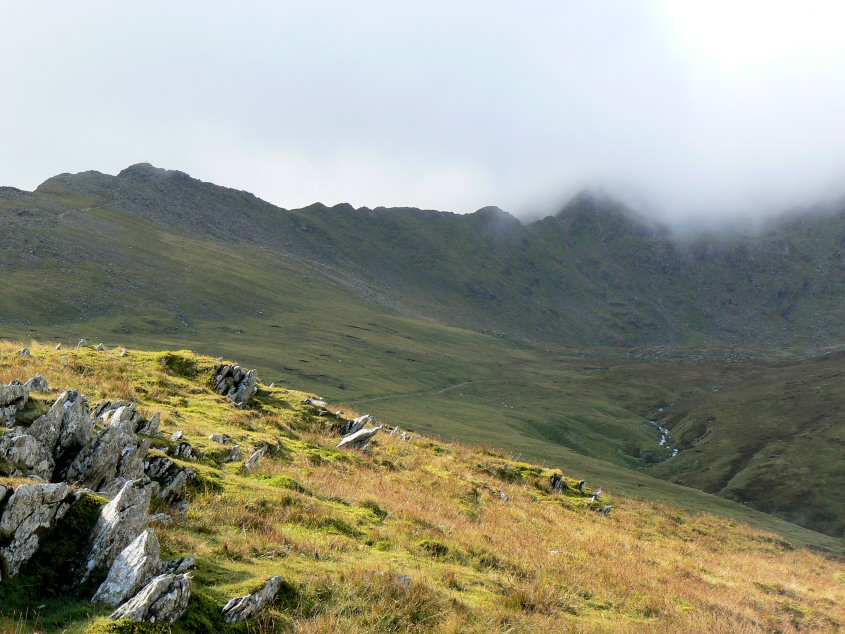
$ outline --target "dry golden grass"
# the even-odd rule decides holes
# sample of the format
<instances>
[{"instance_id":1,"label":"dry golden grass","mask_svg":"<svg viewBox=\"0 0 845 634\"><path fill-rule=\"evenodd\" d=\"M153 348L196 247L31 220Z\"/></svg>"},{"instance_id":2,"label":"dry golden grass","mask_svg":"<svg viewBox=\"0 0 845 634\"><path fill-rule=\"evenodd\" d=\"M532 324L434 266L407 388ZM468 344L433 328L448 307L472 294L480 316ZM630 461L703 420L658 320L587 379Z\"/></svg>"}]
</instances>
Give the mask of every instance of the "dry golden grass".
<instances>
[{"instance_id":1,"label":"dry golden grass","mask_svg":"<svg viewBox=\"0 0 845 634\"><path fill-rule=\"evenodd\" d=\"M288 581L279 598L251 631L337 632L376 631L498 632L838 632L845 621L845 568L841 562L807 550L796 550L777 536L712 516L688 514L673 507L603 495L599 505L614 505L607 518L587 508L588 497L577 492L575 474L566 474L564 496L553 495L548 482L550 471L513 461L490 449L379 433L371 453L335 451L338 438L324 431L326 422L301 405L302 393L262 386L251 410L237 411L207 388L213 360L184 353L167 353L189 361L190 372L180 374L159 364L162 353L133 352L121 359L115 351L55 351L31 344L32 358L16 357L20 345L0 344L0 382L43 374L52 386L82 389L92 402L102 398L135 398L146 412L164 411L163 432L181 429L191 443L211 457L220 446L207 440L210 433L229 433L240 443L245 453L265 442L275 446L253 474L243 474L238 463L221 465L210 459L190 463L201 475L187 519L157 530L167 555L196 553L200 563L195 575L197 590L217 603L255 589L269 576L280 574ZM408 575L413 583L407 588L397 575Z\"/></svg>"}]
</instances>

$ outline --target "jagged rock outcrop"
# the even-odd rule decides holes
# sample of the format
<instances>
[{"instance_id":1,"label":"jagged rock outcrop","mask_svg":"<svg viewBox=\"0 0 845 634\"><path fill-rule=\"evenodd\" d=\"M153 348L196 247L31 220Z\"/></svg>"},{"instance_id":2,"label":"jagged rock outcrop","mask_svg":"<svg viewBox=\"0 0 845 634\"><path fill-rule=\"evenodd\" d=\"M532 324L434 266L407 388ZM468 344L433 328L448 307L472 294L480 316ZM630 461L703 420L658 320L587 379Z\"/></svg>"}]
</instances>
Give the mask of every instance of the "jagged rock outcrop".
<instances>
[{"instance_id":1,"label":"jagged rock outcrop","mask_svg":"<svg viewBox=\"0 0 845 634\"><path fill-rule=\"evenodd\" d=\"M111 614L108 618L115 620L128 619L135 621L163 623L172 623L182 616L187 608L192 589L192 582L189 574L162 574L152 579L141 591Z\"/></svg>"},{"instance_id":2,"label":"jagged rock outcrop","mask_svg":"<svg viewBox=\"0 0 845 634\"><path fill-rule=\"evenodd\" d=\"M23 348L16 354L21 357L31 357L31 353L29 349L27 348Z\"/></svg>"},{"instance_id":3,"label":"jagged rock outcrop","mask_svg":"<svg viewBox=\"0 0 845 634\"><path fill-rule=\"evenodd\" d=\"M331 424L331 429L339 433L344 436L347 436L363 429L366 424L370 423L375 424L376 420L374 416L366 414L350 420L344 419L341 412L336 412L335 417L339 419L339 421Z\"/></svg>"},{"instance_id":4,"label":"jagged rock outcrop","mask_svg":"<svg viewBox=\"0 0 845 634\"><path fill-rule=\"evenodd\" d=\"M183 516L187 511L187 502L184 497L185 486L197 475L191 468L181 468L173 461L165 456L155 455L144 462L144 474L161 486L156 496L169 505L172 511Z\"/></svg>"},{"instance_id":5,"label":"jagged rock outcrop","mask_svg":"<svg viewBox=\"0 0 845 634\"><path fill-rule=\"evenodd\" d=\"M243 459L241 447L239 445L234 445L223 458L223 462L237 462Z\"/></svg>"},{"instance_id":6,"label":"jagged rock outcrop","mask_svg":"<svg viewBox=\"0 0 845 634\"><path fill-rule=\"evenodd\" d=\"M163 565L160 558L160 545L155 532L151 529L147 529L135 538L127 547L122 550L113 563L105 580L99 587L91 600L112 608L116 607L139 592L152 578L161 572Z\"/></svg>"},{"instance_id":7,"label":"jagged rock outcrop","mask_svg":"<svg viewBox=\"0 0 845 634\"><path fill-rule=\"evenodd\" d=\"M562 492L563 481L562 474L558 473L555 473L550 476L550 484L554 493L561 494Z\"/></svg>"},{"instance_id":8,"label":"jagged rock outcrop","mask_svg":"<svg viewBox=\"0 0 845 634\"><path fill-rule=\"evenodd\" d=\"M53 473L55 465L52 455L42 444L23 427L15 427L0 438L0 458L4 461L3 470L6 474L14 477L33 476L45 481L50 479Z\"/></svg>"},{"instance_id":9,"label":"jagged rock outcrop","mask_svg":"<svg viewBox=\"0 0 845 634\"><path fill-rule=\"evenodd\" d=\"M237 365L227 364L219 364L215 370L214 390L219 394L225 396L240 406L245 406L251 396L257 392L257 375L255 370L247 370Z\"/></svg>"},{"instance_id":10,"label":"jagged rock outcrop","mask_svg":"<svg viewBox=\"0 0 845 634\"><path fill-rule=\"evenodd\" d=\"M161 416L161 412L156 412L149 420L141 422L136 428L136 433L152 436L156 436L159 435L159 429Z\"/></svg>"},{"instance_id":11,"label":"jagged rock outcrop","mask_svg":"<svg viewBox=\"0 0 845 634\"><path fill-rule=\"evenodd\" d=\"M186 441L181 441L168 450L168 455L184 459L191 459L194 455L194 450L192 445Z\"/></svg>"},{"instance_id":12,"label":"jagged rock outcrop","mask_svg":"<svg viewBox=\"0 0 845 634\"><path fill-rule=\"evenodd\" d=\"M0 423L5 423L14 419L15 414L26 406L29 396L29 389L19 381L13 381L9 384L5 385L0 385Z\"/></svg>"},{"instance_id":13,"label":"jagged rock outcrop","mask_svg":"<svg viewBox=\"0 0 845 634\"><path fill-rule=\"evenodd\" d=\"M274 600L284 580L282 576L275 576L268 580L262 589L250 595L230 599L222 609L223 620L231 624L241 622L256 617L263 608Z\"/></svg>"},{"instance_id":14,"label":"jagged rock outcrop","mask_svg":"<svg viewBox=\"0 0 845 634\"><path fill-rule=\"evenodd\" d=\"M103 424L115 424L121 421L129 421L134 432L139 434L152 435L157 435L160 422L161 413L156 413L148 420L139 412L135 403L122 400L104 401L97 404L93 410L92 415L96 418L101 420Z\"/></svg>"},{"instance_id":15,"label":"jagged rock outcrop","mask_svg":"<svg viewBox=\"0 0 845 634\"><path fill-rule=\"evenodd\" d=\"M337 444L337 448L342 449L340 448L363 450L368 447L372 438L381 428L381 426L372 428L362 429L346 436Z\"/></svg>"},{"instance_id":16,"label":"jagged rock outcrop","mask_svg":"<svg viewBox=\"0 0 845 634\"><path fill-rule=\"evenodd\" d=\"M113 500L104 506L97 522L91 533L88 550L84 563L80 566L74 579L77 586L81 586L95 570L102 568L110 568L117 557L145 528L147 520L152 492L155 486L145 478L140 478L125 483Z\"/></svg>"},{"instance_id":17,"label":"jagged rock outcrop","mask_svg":"<svg viewBox=\"0 0 845 634\"><path fill-rule=\"evenodd\" d=\"M32 557L57 523L69 510L74 499L71 487L63 482L50 484L20 484L14 491L5 505L0 522L0 534L10 536L9 542L0 548L0 554L6 562L9 577L17 574L22 566Z\"/></svg>"},{"instance_id":18,"label":"jagged rock outcrop","mask_svg":"<svg viewBox=\"0 0 845 634\"><path fill-rule=\"evenodd\" d=\"M144 472L144 462L150 446L149 440L141 440L134 432L131 420L120 420L121 409L117 409L113 414L108 425L83 447L71 464L67 472L67 480L113 496L128 481L140 478Z\"/></svg>"},{"instance_id":19,"label":"jagged rock outcrop","mask_svg":"<svg viewBox=\"0 0 845 634\"><path fill-rule=\"evenodd\" d=\"M77 454L91 440L93 431L93 422L90 416L86 398L77 390L69 390L62 393L55 401L49 412L36 419L28 429L28 433L37 439L52 456L56 463L67 463L71 457ZM60 479L64 474L55 474L54 479Z\"/></svg>"}]
</instances>

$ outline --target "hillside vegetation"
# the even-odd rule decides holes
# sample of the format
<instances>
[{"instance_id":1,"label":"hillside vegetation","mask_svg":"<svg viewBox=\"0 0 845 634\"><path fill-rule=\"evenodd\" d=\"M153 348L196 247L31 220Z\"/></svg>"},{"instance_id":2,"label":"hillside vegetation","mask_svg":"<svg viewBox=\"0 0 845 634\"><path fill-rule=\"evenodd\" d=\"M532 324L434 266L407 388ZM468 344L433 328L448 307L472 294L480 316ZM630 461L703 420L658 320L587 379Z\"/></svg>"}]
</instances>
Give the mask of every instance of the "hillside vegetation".
<instances>
[{"instance_id":1,"label":"hillside vegetation","mask_svg":"<svg viewBox=\"0 0 845 634\"><path fill-rule=\"evenodd\" d=\"M444 631L448 632L623 631L836 631L842 628L845 585L841 560L799 547L799 543L732 520L688 512L669 505L625 498L601 481L589 480L583 494L576 485L583 474L565 469L561 495L552 491L548 477L556 471L519 460L490 447L446 443L412 433L410 441L382 429L369 452L339 450L330 420L302 401L308 395L290 388L261 385L245 410L211 391L217 361L185 351L167 352L66 350L33 344L31 358L16 355L21 344L0 344L0 383L44 374L54 391L39 397L45 409L62 388L80 388L92 404L102 399L133 399L145 413L162 412L161 435L153 445L158 452L168 449L170 433L181 430L201 458L176 461L197 471L186 518L156 529L167 558L196 553L195 588L187 615L173 626L173 631L226 631L218 611L227 598L253 591L272 575L284 575L285 583L275 602L250 626L252 631ZM158 626L136 629L109 622L82 597L55 596L33 576L12 578L0 585L0 627L14 631L169 631ZM254 472L245 474L240 463L222 463L210 434L228 434L246 450L266 444L272 447ZM588 508L590 494L603 487L602 504L613 507L606 517Z\"/></svg>"},{"instance_id":2,"label":"hillside vegetation","mask_svg":"<svg viewBox=\"0 0 845 634\"><path fill-rule=\"evenodd\" d=\"M841 213L785 218L757 236L707 236L682 242L613 202L581 195L555 216L525 226L495 207L464 216L433 211L314 206L288 212L245 193L199 181L181 173L136 164L114 177L93 172L53 177L32 193L0 187L0 274L0 339L76 342L81 338L148 349L189 348L211 355L224 354L258 369L270 383L318 392L339 405L365 409L445 440L482 440L544 465L570 465L626 494L731 515L737 508L642 475L648 473L700 488L841 538L845 508L828 493L845 487L841 464L844 396L826 376L833 373L842 334L840 243L845 239ZM649 421L656 420L673 432L665 444ZM772 404L782 397L786 410Z\"/></svg>"}]
</instances>

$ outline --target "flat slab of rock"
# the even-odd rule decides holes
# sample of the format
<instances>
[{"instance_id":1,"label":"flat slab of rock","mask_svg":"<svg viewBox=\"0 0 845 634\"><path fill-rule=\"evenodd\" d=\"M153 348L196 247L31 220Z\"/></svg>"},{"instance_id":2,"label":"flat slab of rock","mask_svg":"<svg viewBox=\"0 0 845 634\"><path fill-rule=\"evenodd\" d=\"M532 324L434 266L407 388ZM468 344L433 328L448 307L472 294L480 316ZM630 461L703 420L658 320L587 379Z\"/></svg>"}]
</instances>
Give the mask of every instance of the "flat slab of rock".
<instances>
[{"instance_id":1,"label":"flat slab of rock","mask_svg":"<svg viewBox=\"0 0 845 634\"><path fill-rule=\"evenodd\" d=\"M244 621L256 617L263 608L274 600L279 589L284 581L284 578L280 576L270 578L261 590L250 595L230 599L225 605L222 610L223 619L228 623L232 624Z\"/></svg>"},{"instance_id":2,"label":"flat slab of rock","mask_svg":"<svg viewBox=\"0 0 845 634\"><path fill-rule=\"evenodd\" d=\"M181 574L177 575L170 573L160 575L154 578L139 592L131 599L122 605L107 618L114 620L127 619L140 622L171 623L180 618L186 612L192 589L192 582L189 574Z\"/></svg>"}]
</instances>

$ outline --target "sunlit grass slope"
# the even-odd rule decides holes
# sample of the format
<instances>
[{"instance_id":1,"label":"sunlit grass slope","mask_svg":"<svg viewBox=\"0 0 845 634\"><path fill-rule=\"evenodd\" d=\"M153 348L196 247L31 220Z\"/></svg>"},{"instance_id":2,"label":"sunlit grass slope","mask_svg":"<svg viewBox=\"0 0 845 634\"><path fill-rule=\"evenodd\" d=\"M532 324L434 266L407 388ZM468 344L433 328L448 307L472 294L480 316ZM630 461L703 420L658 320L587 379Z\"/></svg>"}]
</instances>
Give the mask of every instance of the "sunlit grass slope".
<instances>
[{"instance_id":1,"label":"sunlit grass slope","mask_svg":"<svg viewBox=\"0 0 845 634\"><path fill-rule=\"evenodd\" d=\"M552 493L548 479L553 470L515 459L495 449L380 433L370 454L334 449L338 439L327 430L326 420L301 403L306 394L290 388L261 385L248 410L238 410L209 389L215 360L188 352L95 351L88 349L57 351L35 344L30 359L15 356L21 344L1 344L0 382L43 374L54 388L80 388L90 399L135 399L148 414L161 410L164 439L178 429L206 457L187 463L199 473L187 518L158 529L166 557L196 553L195 592L185 621L172 631L225 631L216 614L226 599L258 588L267 577L281 574L287 579L281 594L252 631L335 632L435 631L439 632L838 631L844 622L845 578L841 561L738 522L624 497L606 483L590 480L583 495L575 484L584 474L566 467L562 496ZM108 630L108 623L84 601L5 592L0 627L22 632ZM246 451L265 443L277 446L251 475L243 473L238 463L221 464L210 433L230 434ZM614 507L607 518L587 508L589 493L602 486L602 503ZM399 575L411 577L410 588Z\"/></svg>"}]
</instances>

